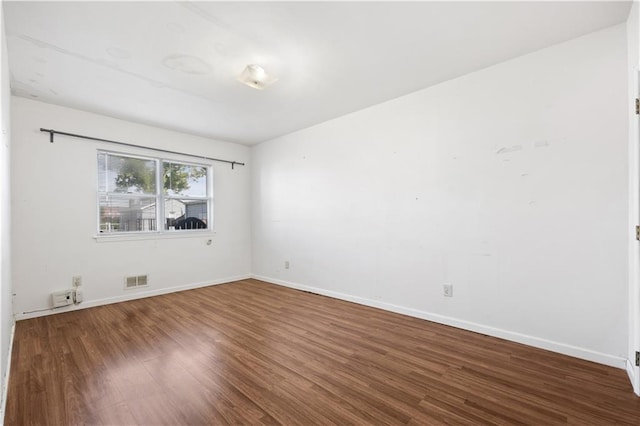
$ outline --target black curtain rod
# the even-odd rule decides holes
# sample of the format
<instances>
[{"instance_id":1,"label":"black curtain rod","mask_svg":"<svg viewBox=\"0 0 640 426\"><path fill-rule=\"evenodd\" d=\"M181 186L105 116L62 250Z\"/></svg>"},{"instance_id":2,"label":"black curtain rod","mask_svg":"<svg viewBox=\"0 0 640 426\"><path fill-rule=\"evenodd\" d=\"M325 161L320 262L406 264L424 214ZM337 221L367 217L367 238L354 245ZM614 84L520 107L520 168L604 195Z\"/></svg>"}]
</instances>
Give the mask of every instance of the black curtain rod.
<instances>
[{"instance_id":1,"label":"black curtain rod","mask_svg":"<svg viewBox=\"0 0 640 426\"><path fill-rule=\"evenodd\" d=\"M233 170L236 164L244 167L245 163L240 162L209 157L189 154L168 150L154 148L138 145L122 142L87 136L48 129L40 128L40 132L48 132L50 135L50 143L54 143L54 135L56 134L91 140L109 143L131 147L151 150L161 152L174 154L209 160L231 164Z\"/></svg>"}]
</instances>

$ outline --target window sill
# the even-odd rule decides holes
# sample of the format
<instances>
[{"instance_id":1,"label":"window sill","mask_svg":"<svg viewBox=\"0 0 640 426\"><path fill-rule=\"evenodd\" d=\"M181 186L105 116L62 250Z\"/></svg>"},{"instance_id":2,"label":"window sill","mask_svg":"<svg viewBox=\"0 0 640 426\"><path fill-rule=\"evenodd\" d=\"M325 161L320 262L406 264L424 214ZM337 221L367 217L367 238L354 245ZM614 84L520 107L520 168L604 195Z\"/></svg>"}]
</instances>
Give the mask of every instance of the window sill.
<instances>
[{"instance_id":1,"label":"window sill","mask_svg":"<svg viewBox=\"0 0 640 426\"><path fill-rule=\"evenodd\" d=\"M93 237L97 243L130 241L151 240L171 239L190 238L203 238L210 239L215 235L215 231L182 231L178 232L154 232L135 234L128 234L106 235L100 234Z\"/></svg>"}]
</instances>

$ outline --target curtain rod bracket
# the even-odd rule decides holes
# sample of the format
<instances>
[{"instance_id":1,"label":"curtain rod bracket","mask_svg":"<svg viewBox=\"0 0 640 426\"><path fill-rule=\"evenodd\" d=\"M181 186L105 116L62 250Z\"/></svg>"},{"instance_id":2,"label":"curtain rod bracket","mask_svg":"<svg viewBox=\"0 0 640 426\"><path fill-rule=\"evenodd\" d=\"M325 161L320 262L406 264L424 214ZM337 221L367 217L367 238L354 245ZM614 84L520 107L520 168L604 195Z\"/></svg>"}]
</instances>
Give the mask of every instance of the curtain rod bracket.
<instances>
[{"instance_id":1,"label":"curtain rod bracket","mask_svg":"<svg viewBox=\"0 0 640 426\"><path fill-rule=\"evenodd\" d=\"M50 135L50 143L54 143L54 134L55 132L53 130L49 129L40 128L40 131L44 132L48 132Z\"/></svg>"}]
</instances>

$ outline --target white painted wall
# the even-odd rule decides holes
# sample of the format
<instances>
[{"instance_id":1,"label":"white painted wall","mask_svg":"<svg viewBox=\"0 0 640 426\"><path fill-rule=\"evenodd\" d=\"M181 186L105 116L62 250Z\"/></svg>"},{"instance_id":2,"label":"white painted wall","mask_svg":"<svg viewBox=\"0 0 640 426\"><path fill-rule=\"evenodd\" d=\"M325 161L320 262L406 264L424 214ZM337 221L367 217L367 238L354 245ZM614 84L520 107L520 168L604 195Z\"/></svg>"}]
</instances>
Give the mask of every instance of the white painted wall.
<instances>
[{"instance_id":1,"label":"white painted wall","mask_svg":"<svg viewBox=\"0 0 640 426\"><path fill-rule=\"evenodd\" d=\"M467 328L623 368L627 354L627 271L628 205L626 26L622 24L479 71L438 85L256 146L252 151L253 209L253 272L259 278ZM442 283L454 285L454 298L443 298ZM290 269L284 269L284 260L290 261Z\"/></svg>"},{"instance_id":2,"label":"white painted wall","mask_svg":"<svg viewBox=\"0 0 640 426\"><path fill-rule=\"evenodd\" d=\"M638 84L640 66L640 8L637 2L634 2L627 21L628 94L629 142L629 229L633 230L636 225L640 224L640 170L638 144L640 140L639 129L639 120L634 111L635 98L640 96ZM629 251L629 274L628 307L629 305L627 371L636 394L640 395L640 377L639 370L635 363L635 351L640 349L640 249L638 241L633 237L633 232L629 232L628 237Z\"/></svg>"},{"instance_id":3,"label":"white painted wall","mask_svg":"<svg viewBox=\"0 0 640 426\"><path fill-rule=\"evenodd\" d=\"M250 168L238 166L233 171L228 164L214 163L214 198L215 234L200 237L108 242L96 242L96 150L100 148L143 154L147 152L57 135L54 144L49 143L49 135L39 131L40 127L206 156L245 162L249 156L249 148L241 145L215 141L16 97L12 97L12 154L13 278L15 289L14 309L18 318L29 317L25 312L51 307L50 292L71 288L72 276L82 275L85 301L82 307L244 278L250 273ZM150 286L146 291L123 290L124 276L149 274ZM208 238L213 238L213 245L205 245ZM43 315L51 312L40 312L32 315Z\"/></svg>"},{"instance_id":4,"label":"white painted wall","mask_svg":"<svg viewBox=\"0 0 640 426\"><path fill-rule=\"evenodd\" d=\"M0 262L0 397L0 423L4 417L4 411L6 399L6 389L9 369L11 341L13 327L11 269L11 253L10 249L11 229L10 202L10 91L9 83L10 81L5 32L3 8L4 4L0 4L0 39L1 43L0 106L1 127L0 132Z\"/></svg>"}]
</instances>

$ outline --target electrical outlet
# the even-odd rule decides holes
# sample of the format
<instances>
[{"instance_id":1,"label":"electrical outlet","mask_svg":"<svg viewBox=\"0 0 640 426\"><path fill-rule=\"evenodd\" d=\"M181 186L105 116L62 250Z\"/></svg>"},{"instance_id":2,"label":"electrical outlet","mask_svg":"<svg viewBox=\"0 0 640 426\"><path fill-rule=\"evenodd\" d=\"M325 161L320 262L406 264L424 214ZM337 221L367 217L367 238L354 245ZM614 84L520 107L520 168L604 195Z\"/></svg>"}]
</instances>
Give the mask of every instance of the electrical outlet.
<instances>
[{"instance_id":1,"label":"electrical outlet","mask_svg":"<svg viewBox=\"0 0 640 426\"><path fill-rule=\"evenodd\" d=\"M76 289L74 293L74 297L73 298L74 304L78 304L82 302L83 300L83 291L79 289Z\"/></svg>"},{"instance_id":2,"label":"electrical outlet","mask_svg":"<svg viewBox=\"0 0 640 426\"><path fill-rule=\"evenodd\" d=\"M74 276L72 279L72 283L74 287L78 287L82 286L82 277L80 276Z\"/></svg>"},{"instance_id":3,"label":"electrical outlet","mask_svg":"<svg viewBox=\"0 0 640 426\"><path fill-rule=\"evenodd\" d=\"M443 295L446 297L452 297L453 295L453 288L452 284L448 283L445 283L443 286Z\"/></svg>"},{"instance_id":4,"label":"electrical outlet","mask_svg":"<svg viewBox=\"0 0 640 426\"><path fill-rule=\"evenodd\" d=\"M289 269L290 267L290 263L288 260L284 262L284 267L285 269Z\"/></svg>"}]
</instances>

